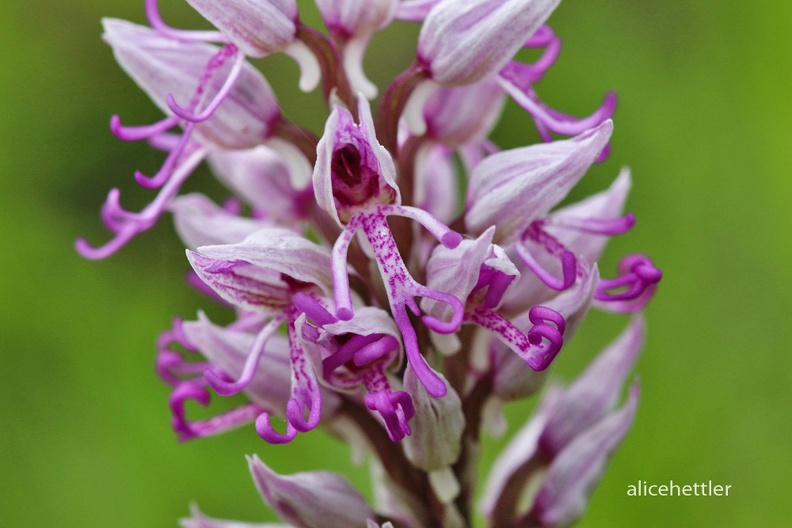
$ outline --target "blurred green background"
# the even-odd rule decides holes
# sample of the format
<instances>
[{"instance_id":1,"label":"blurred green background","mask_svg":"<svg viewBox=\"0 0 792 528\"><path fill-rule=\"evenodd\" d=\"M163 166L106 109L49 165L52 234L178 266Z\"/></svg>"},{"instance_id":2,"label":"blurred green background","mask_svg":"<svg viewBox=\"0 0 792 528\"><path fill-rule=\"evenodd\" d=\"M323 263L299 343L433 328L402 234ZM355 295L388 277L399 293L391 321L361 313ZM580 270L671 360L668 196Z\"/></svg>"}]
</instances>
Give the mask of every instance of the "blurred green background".
<instances>
[{"instance_id":1,"label":"blurred green background","mask_svg":"<svg viewBox=\"0 0 792 528\"><path fill-rule=\"evenodd\" d=\"M611 159L594 168L574 194L579 197L607 186L623 164L632 167L635 184L629 203L639 221L632 233L613 241L602 269L611 271L621 253L648 251L666 275L648 315L649 340L636 369L643 387L637 422L593 498L583 527L789 526L792 518L790 453L792 394L790 242L792 175L792 42L792 4L767 0L754 2L593 0L565 1L549 21L565 43L560 60L536 89L550 105L582 116L594 109L605 90L617 89L620 99ZM173 527L193 500L213 516L261 521L275 518L261 503L250 480L243 455L257 453L280 472L331 467L365 484L366 470L349 465L347 450L320 431L301 436L290 446L267 446L250 427L216 438L178 445L169 426L168 391L153 375L154 339L176 313L191 318L206 302L182 284L186 262L168 219L109 260L91 264L73 252L73 238L84 235L94 242L107 240L97 214L109 187L121 187L123 204L135 210L152 195L133 184L133 170L153 173L163 157L145 145L117 141L108 130L109 115L119 113L128 124L151 123L160 114L115 64L110 51L99 39L101 16L143 21L143 0L40 2L0 2L0 39L4 50L0 75L0 175L0 346L3 368L0 422L0 526ZM320 132L325 113L318 94L302 95L295 89L296 67L285 59L273 58L257 62L272 82L289 117ZM556 377L570 380L623 326L627 319L594 313L556 364ZM380 85L411 61L418 27L400 24L374 40L366 68ZM659 483L670 480L685 483L705 481L733 485L729 498L629 498L625 488L640 479ZM528 118L511 103L494 139L504 147L519 146L537 138ZM193 27L202 22L185 2L162 1L164 16L176 26ZM199 170L187 189L218 189L207 172ZM508 409L513 428L530 413L530 404ZM314 5L301 1L307 22L317 23ZM487 443L491 454L504 440Z\"/></svg>"}]
</instances>

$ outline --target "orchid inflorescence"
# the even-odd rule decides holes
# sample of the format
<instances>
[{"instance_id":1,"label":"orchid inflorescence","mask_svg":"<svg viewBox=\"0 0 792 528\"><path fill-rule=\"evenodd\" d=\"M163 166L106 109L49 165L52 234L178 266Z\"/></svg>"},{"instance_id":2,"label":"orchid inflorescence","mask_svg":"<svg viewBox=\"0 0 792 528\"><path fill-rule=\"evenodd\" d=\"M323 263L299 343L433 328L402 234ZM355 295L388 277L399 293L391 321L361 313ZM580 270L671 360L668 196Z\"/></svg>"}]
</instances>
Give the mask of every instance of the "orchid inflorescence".
<instances>
[{"instance_id":1,"label":"orchid inflorescence","mask_svg":"<svg viewBox=\"0 0 792 528\"><path fill-rule=\"evenodd\" d=\"M100 248L78 239L77 250L88 259L106 258L155 224L165 211L171 212L192 268L189 283L236 314L234 322L221 327L200 312L196 321L177 320L159 338L156 371L170 387L174 429L181 440L214 435L248 423L268 443L286 443L321 424L351 444L372 466L376 503L373 508L342 476L322 471L279 476L255 456L248 461L260 495L290 527L471 527L481 429L502 433L502 404L537 394L549 367L591 307L633 315L627 329L570 387L550 386L534 415L501 454L487 480L480 506L489 527L567 526L579 519L606 463L630 428L639 396L635 381L622 408L614 409L643 340L642 311L663 275L646 255L632 254L622 258L616 278L601 278L596 264L609 237L629 232L636 219L622 212L631 183L626 168L606 190L579 202L558 206L592 165L608 156L616 99L609 93L599 108L585 119L567 115L544 104L533 89L558 56L560 41L546 22L560 0L316 0L328 34L303 25L295 0L188 0L217 30L195 31L170 28L160 16L156 0L145 0L150 28L115 19L104 19L104 37L122 67L167 115L151 125L130 126L113 116L111 131L123 141L145 140L168 154L156 175L134 174L138 183L159 193L140 213L123 209L118 189L111 190L100 216L113 237ZM285 118L264 76L246 60L282 53L292 57L300 67L299 88L310 92L320 84L330 112L321 137ZM369 105L379 90L364 74L363 57L373 35L397 20L422 23L415 61L382 92L376 116ZM529 113L543 143L501 151L489 138L508 96ZM234 196L220 205L199 193L179 195L180 187L203 160ZM211 392L224 396L245 393L247 402L204 420L189 420L186 403L209 405ZM185 527L264 526L208 518L195 508ZM513 58L523 48L540 49L538 60L528 65Z\"/></svg>"}]
</instances>

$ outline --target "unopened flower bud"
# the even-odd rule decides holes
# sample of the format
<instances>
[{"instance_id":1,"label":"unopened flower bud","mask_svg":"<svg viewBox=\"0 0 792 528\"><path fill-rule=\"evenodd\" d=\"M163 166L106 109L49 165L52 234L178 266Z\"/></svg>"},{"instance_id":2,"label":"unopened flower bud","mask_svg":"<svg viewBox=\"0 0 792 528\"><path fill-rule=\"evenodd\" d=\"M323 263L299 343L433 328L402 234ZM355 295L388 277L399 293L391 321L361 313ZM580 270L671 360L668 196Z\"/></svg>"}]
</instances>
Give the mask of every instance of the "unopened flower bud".
<instances>
[{"instance_id":1,"label":"unopened flower bud","mask_svg":"<svg viewBox=\"0 0 792 528\"><path fill-rule=\"evenodd\" d=\"M414 465L428 472L442 469L456 462L460 454L462 437L465 424L461 401L455 390L451 387L443 398L432 397L408 365L404 378L404 389L412 396L416 413L412 423L413 435L404 440L405 454Z\"/></svg>"}]
</instances>

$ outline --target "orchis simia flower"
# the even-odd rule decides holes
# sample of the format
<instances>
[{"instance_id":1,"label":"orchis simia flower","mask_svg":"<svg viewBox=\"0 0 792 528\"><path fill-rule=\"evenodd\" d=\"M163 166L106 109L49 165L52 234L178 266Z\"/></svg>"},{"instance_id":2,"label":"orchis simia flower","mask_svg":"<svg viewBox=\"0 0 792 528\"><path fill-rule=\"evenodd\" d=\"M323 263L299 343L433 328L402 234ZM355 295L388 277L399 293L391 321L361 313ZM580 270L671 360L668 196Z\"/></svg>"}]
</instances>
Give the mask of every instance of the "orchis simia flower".
<instances>
[{"instance_id":1,"label":"orchis simia flower","mask_svg":"<svg viewBox=\"0 0 792 528\"><path fill-rule=\"evenodd\" d=\"M204 374L206 382L219 394L229 396L238 393L250 384L254 377L268 340L283 323L287 324L289 340L289 357L291 368L291 396L286 407L287 429L284 435L272 429L267 411L262 412L256 420L256 431L266 440L273 443L290 442L298 433L310 430L319 424L322 399L317 378L309 363L296 331L297 320L301 313L294 303L294 298L297 293L327 294L329 281L329 254L325 249L288 230L273 228L264 228L253 233L240 243L200 247L197 252L188 251L188 258L198 276L226 301L244 310L260 313L270 319L259 332L246 360L240 378L230 381L223 372L207 369Z\"/></svg>"},{"instance_id":2,"label":"orchis simia flower","mask_svg":"<svg viewBox=\"0 0 792 528\"><path fill-rule=\"evenodd\" d=\"M367 408L380 414L391 440L398 441L411 434L409 422L415 415L412 399L407 392L392 390L387 370L395 370L399 367L401 345L398 339L399 334L390 316L382 310L372 307L362 307L354 319L345 321L333 315L314 297L299 292L294 298L294 302L305 315L298 320L297 328L304 347L315 364L315 370L322 373L321 380L328 386L340 392L355 392L360 386L366 389L365 404Z\"/></svg>"},{"instance_id":3,"label":"orchis simia flower","mask_svg":"<svg viewBox=\"0 0 792 528\"><path fill-rule=\"evenodd\" d=\"M513 247L526 267L548 287L560 291L567 289L579 278L588 274L584 259L581 263L573 252L547 229L552 228L604 236L623 234L633 227L635 220L631 212L623 217L607 218L550 214L551 209L560 202L585 173L609 140L613 127L609 119L597 127L571 139L510 150L493 154L477 165L472 174L468 191L468 208L465 218L468 229L474 233L494 224L498 226L498 240ZM615 302L615 311L633 311L642 307L653 292L662 275L647 256L631 255L623 260L619 270L622 275L615 279L600 280L596 296L599 301ZM530 246L536 246L559 261L562 273L560 278L548 271L534 255ZM575 211L586 215L586 207ZM523 215L521 208L525 208L529 213Z\"/></svg>"},{"instance_id":4,"label":"orchis simia flower","mask_svg":"<svg viewBox=\"0 0 792 528\"><path fill-rule=\"evenodd\" d=\"M500 406L539 393L554 362L591 308L633 314L629 328L567 389L551 385L534 415L497 460L480 503L489 528L568 526L580 517L606 463L629 430L639 397L636 382L621 409L615 407L644 338L642 312L663 276L646 254L624 255L614 277L597 266L609 238L632 230L636 217L624 211L631 180L625 168L606 190L572 204L563 201L592 165L608 155L615 99L611 93L592 115L581 120L546 107L533 89L559 56L560 40L546 23L560 0L316 0L328 37L301 22L296 0L187 0L216 30L175 30L161 19L156 0L144 1L150 28L108 18L103 35L122 67L166 115L152 125L126 126L114 115L110 128L121 140L144 140L167 153L160 169L151 177L136 172L138 184L160 191L140 213L122 209L117 188L108 197L100 215L114 237L98 249L79 239L76 248L89 259L106 258L170 211L191 267L187 282L232 315L222 327L200 312L195 321L177 318L157 343L156 373L171 387L172 426L180 440L212 436L249 423L267 443L285 443L321 425L350 445L357 461L370 460L375 501L372 505L341 476L319 470L280 476L255 456L248 460L257 490L285 524L254 524L214 519L194 508L184 527L414 528L471 526L482 431L500 435L506 428ZM288 54L300 64L299 88L309 90L320 81L328 110L321 138L285 118L266 79L247 59L279 54ZM362 69L367 45L396 19L422 23L415 62L385 88L375 117L368 102L378 91ZM502 151L490 138L509 95L534 119L542 143ZM215 200L198 193L177 195L187 178L203 160L232 196ZM235 407L195 420L188 407L209 405L212 394L242 397ZM529 65L514 58L522 48L540 49L539 58Z\"/></svg>"},{"instance_id":5,"label":"orchis simia flower","mask_svg":"<svg viewBox=\"0 0 792 528\"><path fill-rule=\"evenodd\" d=\"M183 95L193 110L202 109L207 114L200 119L187 119L182 115L173 114L152 125L133 127L122 126L117 115L111 121L111 129L116 136L125 141L147 139L155 146L168 151L168 156L159 171L152 178L136 172L137 183L148 188L161 188L157 197L139 213L129 212L120 206L118 188L111 191L102 209L102 220L114 236L110 242L99 248L93 248L83 239L77 240L77 249L85 258L100 259L113 254L137 234L152 227L168 206L192 171L214 149L248 149L264 143L280 130L284 134L288 127L284 126L274 95L265 79L255 68L244 62L231 66L237 71L235 84L220 84L218 77L228 68L230 56L227 48L220 49L204 43L172 40L151 29L118 20L106 19L104 23L104 38L113 49L119 63L163 111L171 113L165 103L172 93ZM171 135L168 130L181 125L184 131L178 136ZM206 97L216 94L216 100L207 104Z\"/></svg>"},{"instance_id":6,"label":"orchis simia flower","mask_svg":"<svg viewBox=\"0 0 792 528\"><path fill-rule=\"evenodd\" d=\"M361 98L358 107L361 123L356 125L349 110L338 105L334 107L319 145L314 177L314 186L318 205L345 228L333 247L332 268L337 318L348 320L354 316L346 263L347 250L356 233L361 232L374 256L384 283L392 314L402 334L407 357L416 374L433 396L442 396L446 391L446 386L428 364L418 349L417 336L407 313L408 308L415 316L420 314L414 298L418 296L445 302L454 309L449 322L429 316L423 316L423 323L436 332L453 333L458 329L464 310L459 300L452 295L418 284L408 271L386 219L387 216L401 216L414 220L423 226L445 247L453 248L459 245L463 237L422 209L400 205L401 197L395 182L396 168L388 151L377 142L367 100Z\"/></svg>"}]
</instances>

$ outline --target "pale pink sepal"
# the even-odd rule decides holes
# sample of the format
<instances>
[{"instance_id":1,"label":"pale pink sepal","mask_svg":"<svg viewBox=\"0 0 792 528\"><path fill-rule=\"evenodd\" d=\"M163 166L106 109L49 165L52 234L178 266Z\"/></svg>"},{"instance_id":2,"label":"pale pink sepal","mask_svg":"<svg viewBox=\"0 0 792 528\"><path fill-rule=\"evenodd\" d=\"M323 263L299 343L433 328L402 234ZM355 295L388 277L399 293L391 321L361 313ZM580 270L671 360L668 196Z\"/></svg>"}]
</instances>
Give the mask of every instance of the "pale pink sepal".
<instances>
[{"instance_id":1,"label":"pale pink sepal","mask_svg":"<svg viewBox=\"0 0 792 528\"><path fill-rule=\"evenodd\" d=\"M287 224L295 224L304 218L314 195L309 190L298 190L292 183L292 174L284 156L273 148L262 145L252 149L231 151L225 150L212 152L208 158L208 162L217 178L232 190L238 198L254 207L256 214Z\"/></svg>"},{"instance_id":2,"label":"pale pink sepal","mask_svg":"<svg viewBox=\"0 0 792 528\"><path fill-rule=\"evenodd\" d=\"M296 0L187 0L189 4L223 33L248 56L259 57L283 51L295 40L298 13Z\"/></svg>"},{"instance_id":3,"label":"pale pink sepal","mask_svg":"<svg viewBox=\"0 0 792 528\"><path fill-rule=\"evenodd\" d=\"M330 290L330 254L329 250L290 230L270 227L254 232L238 244L234 244L200 247L199 251L204 255L219 260L242 260L262 268L286 275L298 281L314 284L326 292Z\"/></svg>"},{"instance_id":4,"label":"pale pink sepal","mask_svg":"<svg viewBox=\"0 0 792 528\"><path fill-rule=\"evenodd\" d=\"M427 287L451 294L464 304L475 287L479 279L480 270L483 263L488 258L492 239L495 233L495 227L490 227L476 239L465 239L454 249L449 249L441 245L436 246L429 259L426 267ZM421 301L421 307L424 312L439 319L445 320L450 317L453 310L448 304L424 297Z\"/></svg>"},{"instance_id":5,"label":"pale pink sepal","mask_svg":"<svg viewBox=\"0 0 792 528\"><path fill-rule=\"evenodd\" d=\"M315 0L324 21L330 31L348 37L358 37L364 35L369 35L387 26L392 20L399 4L399 0Z\"/></svg>"},{"instance_id":6,"label":"pale pink sepal","mask_svg":"<svg viewBox=\"0 0 792 528\"><path fill-rule=\"evenodd\" d=\"M268 313L279 313L290 304L295 292L317 289L327 294L331 289L329 251L291 231L277 228L266 228L252 233L242 243L199 247L197 252L188 251L187 256L196 273L225 300L246 310Z\"/></svg>"},{"instance_id":7,"label":"pale pink sepal","mask_svg":"<svg viewBox=\"0 0 792 528\"><path fill-rule=\"evenodd\" d=\"M542 218L563 199L585 174L609 140L613 129L612 121L608 121L571 139L529 146L496 153L486 158L476 166L471 177L467 198L468 210L464 221L472 233L480 233L493 224L497 226L496 241L504 244L516 240L534 220Z\"/></svg>"},{"instance_id":8,"label":"pale pink sepal","mask_svg":"<svg viewBox=\"0 0 792 528\"><path fill-rule=\"evenodd\" d=\"M562 391L540 440L541 448L547 453L559 453L579 434L596 423L616 405L623 384L633 366L644 341L645 326L641 315L635 315L626 330L597 357L573 383Z\"/></svg>"},{"instance_id":9,"label":"pale pink sepal","mask_svg":"<svg viewBox=\"0 0 792 528\"><path fill-rule=\"evenodd\" d=\"M297 527L306 528L348 528L365 525L366 519L376 518L375 513L360 493L350 485L348 481L338 474L326 471L316 472L303 472L290 475L279 475L272 470L255 455L247 458L254 482L262 498L278 515L281 519Z\"/></svg>"},{"instance_id":10,"label":"pale pink sepal","mask_svg":"<svg viewBox=\"0 0 792 528\"><path fill-rule=\"evenodd\" d=\"M182 528L293 528L288 525L277 523L251 523L233 520L224 520L215 518L211 518L203 514L195 504L190 507L192 517L180 519L179 523Z\"/></svg>"},{"instance_id":11,"label":"pale pink sepal","mask_svg":"<svg viewBox=\"0 0 792 528\"><path fill-rule=\"evenodd\" d=\"M468 86L439 89L433 93L424 106L423 113L427 129L426 136L452 147L460 147L472 141L483 141L491 132L500 116L505 103L505 94L495 80L486 80Z\"/></svg>"},{"instance_id":12,"label":"pale pink sepal","mask_svg":"<svg viewBox=\"0 0 792 528\"><path fill-rule=\"evenodd\" d=\"M399 4L395 16L396 19L414 22L422 22L426 17L434 6L442 0L402 0Z\"/></svg>"},{"instance_id":13,"label":"pale pink sepal","mask_svg":"<svg viewBox=\"0 0 792 528\"><path fill-rule=\"evenodd\" d=\"M458 214L458 201L459 193L458 184L459 176L454 162L453 151L447 146L440 144L432 144L420 149L416 157L415 170L415 180L413 202L415 206L426 211L445 224L451 224Z\"/></svg>"},{"instance_id":14,"label":"pale pink sepal","mask_svg":"<svg viewBox=\"0 0 792 528\"><path fill-rule=\"evenodd\" d=\"M187 248L194 250L199 246L237 243L242 241L253 232L267 226L267 223L255 219L242 217L231 213L213 202L207 197L199 193L193 193L175 197L168 207L174 218L174 223L177 233Z\"/></svg>"}]
</instances>

